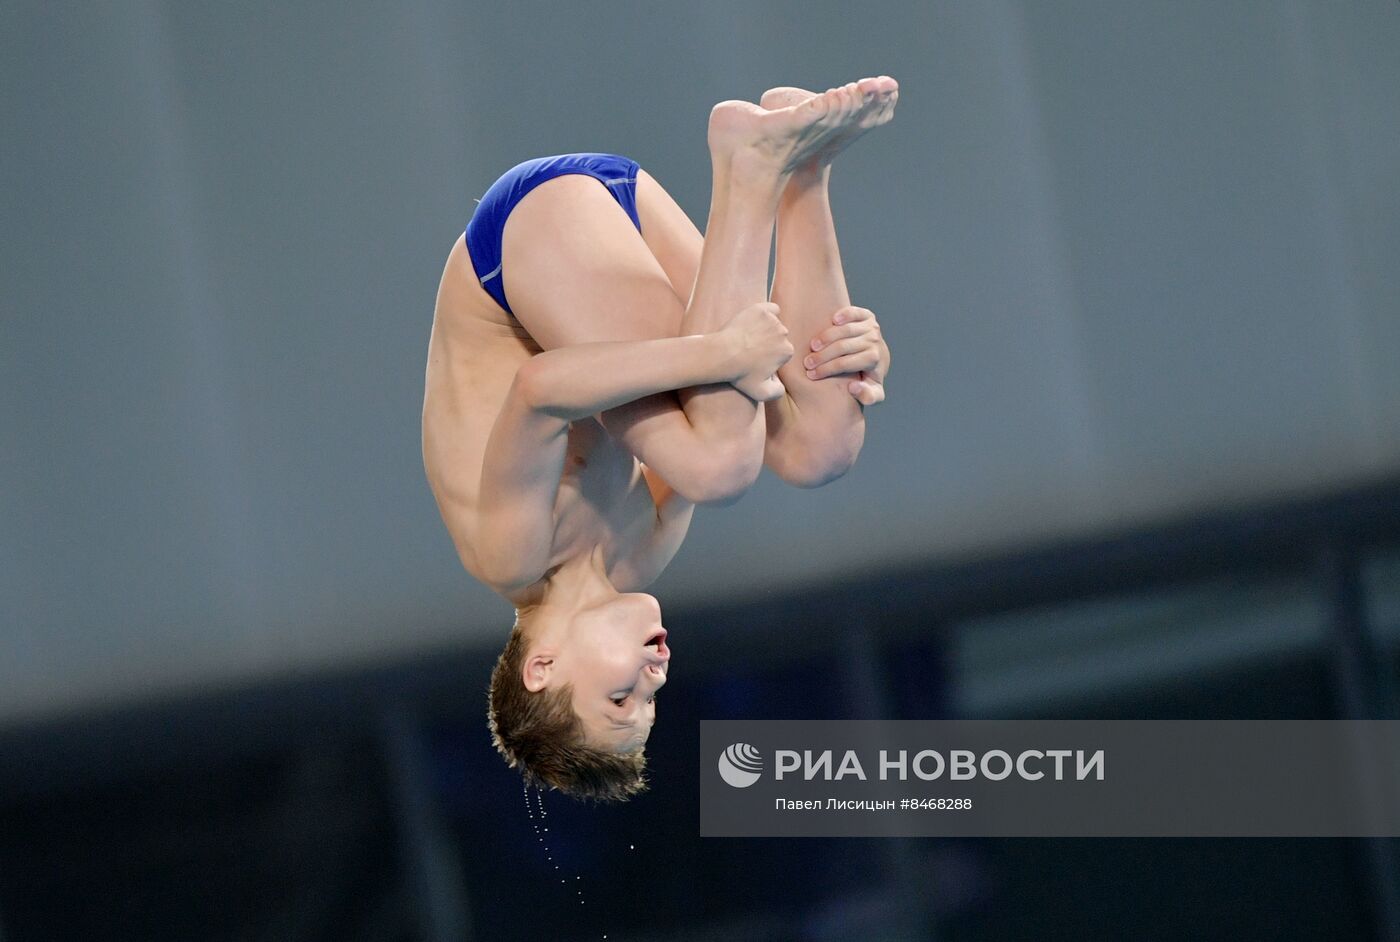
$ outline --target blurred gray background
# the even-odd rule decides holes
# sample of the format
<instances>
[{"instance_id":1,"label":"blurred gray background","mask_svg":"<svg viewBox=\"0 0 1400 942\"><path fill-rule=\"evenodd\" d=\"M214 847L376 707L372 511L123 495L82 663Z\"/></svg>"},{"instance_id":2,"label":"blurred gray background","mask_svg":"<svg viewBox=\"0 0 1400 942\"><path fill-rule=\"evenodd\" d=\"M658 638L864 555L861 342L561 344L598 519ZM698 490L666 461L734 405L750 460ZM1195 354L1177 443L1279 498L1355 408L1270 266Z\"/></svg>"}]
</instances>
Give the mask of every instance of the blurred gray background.
<instances>
[{"instance_id":1,"label":"blurred gray background","mask_svg":"<svg viewBox=\"0 0 1400 942\"><path fill-rule=\"evenodd\" d=\"M505 638L510 610L461 571L422 475L418 430L425 346L441 264L480 192L519 159L573 150L618 150L652 170L703 228L709 181L704 132L709 105L783 83L823 88L867 74L891 73L903 87L896 121L855 146L836 166L833 198L853 299L880 315L895 355L888 403L872 411L866 451L849 477L819 492L794 492L767 478L735 508L700 513L684 550L655 590L665 603L750 597L915 560L957 559L1377 478L1400 467L1400 6L1393 2L912 2L869 8L822 2L586 6L546 3L10 3L0 6L4 306L0 335L0 723Z\"/></svg>"},{"instance_id":2,"label":"blurred gray background","mask_svg":"<svg viewBox=\"0 0 1400 942\"><path fill-rule=\"evenodd\" d=\"M420 942L583 937L638 942L954 942L1400 938L1400 849L1395 841L701 840L695 835L701 718L1400 718L1400 2L1044 0L638 4L36 2L0 0L0 923L3 942ZM878 313L895 354L888 402L871 411L865 454L846 479L811 493L763 480L737 507L699 512L689 541L658 585L681 668L647 748L654 788L622 807L583 808L550 795L552 842L543 853L521 808L521 782L490 750L481 695L512 613L462 571L423 477L418 431L426 344L443 260L485 187L522 158L578 150L620 151L641 161L703 226L710 182L704 123L711 104L788 83L817 89L886 72L903 87L896 119L839 159L833 196L852 298ZM589 893L586 912L557 880L560 868Z\"/></svg>"}]
</instances>

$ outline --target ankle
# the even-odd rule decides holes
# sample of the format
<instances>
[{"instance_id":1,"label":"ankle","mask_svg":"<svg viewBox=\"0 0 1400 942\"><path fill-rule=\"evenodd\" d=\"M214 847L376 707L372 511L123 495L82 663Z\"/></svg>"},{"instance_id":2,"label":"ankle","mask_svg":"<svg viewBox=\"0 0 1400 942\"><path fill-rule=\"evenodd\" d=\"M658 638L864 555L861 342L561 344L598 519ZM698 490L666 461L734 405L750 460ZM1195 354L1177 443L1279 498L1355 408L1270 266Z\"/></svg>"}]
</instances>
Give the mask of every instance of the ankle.
<instances>
[{"instance_id":1,"label":"ankle","mask_svg":"<svg viewBox=\"0 0 1400 942\"><path fill-rule=\"evenodd\" d=\"M829 199L830 163L820 167L806 166L798 168L789 179L781 195L780 206L788 206L812 204L825 204Z\"/></svg>"},{"instance_id":2,"label":"ankle","mask_svg":"<svg viewBox=\"0 0 1400 942\"><path fill-rule=\"evenodd\" d=\"M743 188L748 191L767 191L781 192L792 172L785 168L781 157L767 151L762 146L740 146L723 152L712 152L712 161L715 172L715 182Z\"/></svg>"}]
</instances>

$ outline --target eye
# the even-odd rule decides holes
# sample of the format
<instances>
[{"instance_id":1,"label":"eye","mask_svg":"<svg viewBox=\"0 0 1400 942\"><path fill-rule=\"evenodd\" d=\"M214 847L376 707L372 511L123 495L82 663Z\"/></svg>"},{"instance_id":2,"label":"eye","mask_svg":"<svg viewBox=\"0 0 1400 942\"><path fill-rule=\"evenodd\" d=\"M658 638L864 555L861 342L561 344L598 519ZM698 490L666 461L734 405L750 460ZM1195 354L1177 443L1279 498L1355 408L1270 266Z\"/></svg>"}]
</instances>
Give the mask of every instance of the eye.
<instances>
[{"instance_id":1,"label":"eye","mask_svg":"<svg viewBox=\"0 0 1400 942\"><path fill-rule=\"evenodd\" d=\"M627 699L630 694L629 695L625 695L620 698L610 698L612 703L616 706L621 706L625 703Z\"/></svg>"}]
</instances>

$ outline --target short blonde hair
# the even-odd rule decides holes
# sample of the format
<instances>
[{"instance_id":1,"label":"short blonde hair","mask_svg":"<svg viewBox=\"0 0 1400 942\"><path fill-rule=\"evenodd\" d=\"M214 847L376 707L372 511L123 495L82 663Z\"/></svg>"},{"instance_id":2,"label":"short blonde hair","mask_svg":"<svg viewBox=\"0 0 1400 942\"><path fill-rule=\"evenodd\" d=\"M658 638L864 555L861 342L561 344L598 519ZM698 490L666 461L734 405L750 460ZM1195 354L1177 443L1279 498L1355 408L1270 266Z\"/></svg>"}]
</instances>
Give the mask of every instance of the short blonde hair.
<instances>
[{"instance_id":1,"label":"short blonde hair","mask_svg":"<svg viewBox=\"0 0 1400 942\"><path fill-rule=\"evenodd\" d=\"M587 746L582 720L572 707L572 684L531 693L524 685L523 673L529 641L526 612L521 609L504 648L493 669L488 690L488 724L493 744L511 768L519 769L528 784L555 789L576 798L608 802L623 801L646 789L644 751L616 753Z\"/></svg>"}]
</instances>

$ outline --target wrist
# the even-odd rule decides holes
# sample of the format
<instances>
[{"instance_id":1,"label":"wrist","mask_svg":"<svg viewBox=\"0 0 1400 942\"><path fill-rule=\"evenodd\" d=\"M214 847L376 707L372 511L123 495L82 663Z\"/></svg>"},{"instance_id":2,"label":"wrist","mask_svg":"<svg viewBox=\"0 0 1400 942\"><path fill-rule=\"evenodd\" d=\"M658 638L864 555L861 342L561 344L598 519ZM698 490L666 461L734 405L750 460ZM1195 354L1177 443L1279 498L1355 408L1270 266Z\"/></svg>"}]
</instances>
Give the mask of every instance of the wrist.
<instances>
[{"instance_id":1,"label":"wrist","mask_svg":"<svg viewBox=\"0 0 1400 942\"><path fill-rule=\"evenodd\" d=\"M705 353L701 361L705 364L705 382L720 383L727 383L739 378L744 373L739 365L742 349L740 339L734 330L722 329L711 333L698 335L696 339L703 346Z\"/></svg>"}]
</instances>

